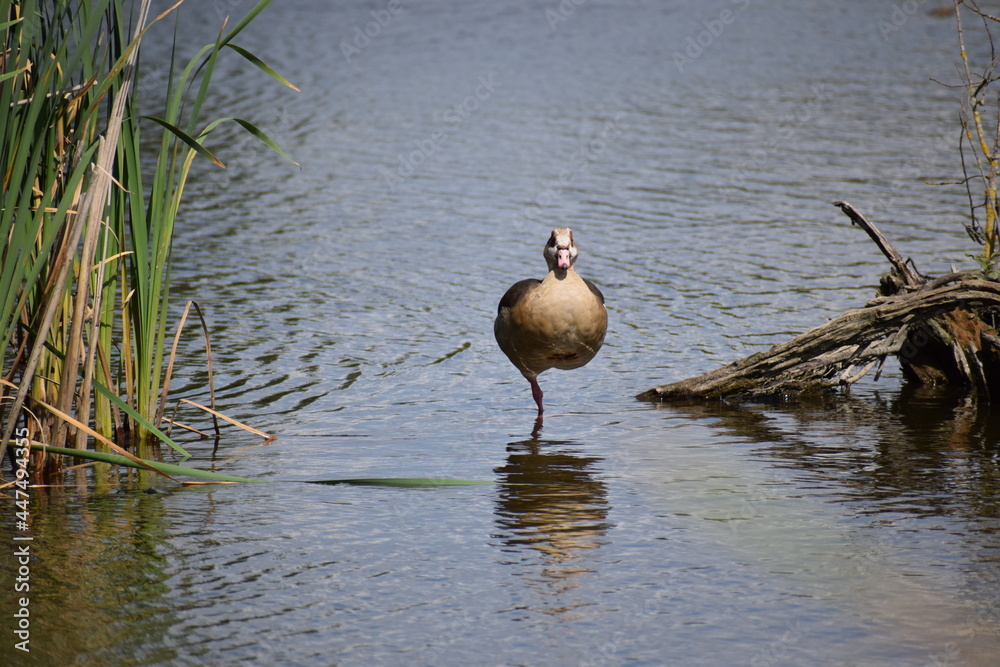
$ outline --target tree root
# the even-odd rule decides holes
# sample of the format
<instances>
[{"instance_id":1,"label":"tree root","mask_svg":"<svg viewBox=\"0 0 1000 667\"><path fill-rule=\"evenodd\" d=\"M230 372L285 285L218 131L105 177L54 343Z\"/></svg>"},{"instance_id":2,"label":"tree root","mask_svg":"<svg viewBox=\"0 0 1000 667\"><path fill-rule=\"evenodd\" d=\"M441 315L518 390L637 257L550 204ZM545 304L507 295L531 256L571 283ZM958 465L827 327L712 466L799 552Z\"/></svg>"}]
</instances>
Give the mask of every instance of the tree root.
<instances>
[{"instance_id":1,"label":"tree root","mask_svg":"<svg viewBox=\"0 0 1000 667\"><path fill-rule=\"evenodd\" d=\"M956 273L932 279L922 275L898 254L881 233L849 202L835 202L853 221L868 232L892 264L892 272L882 280L879 297L766 352L760 352L697 377L656 387L637 396L640 400L663 401L683 399L760 398L789 398L808 393L849 386L877 367L876 380L888 356L897 356L906 377L925 384L958 384L970 388L987 402L992 394L1000 397L1000 336L996 330L1000 315L1000 282L984 279L979 273Z\"/></svg>"}]
</instances>

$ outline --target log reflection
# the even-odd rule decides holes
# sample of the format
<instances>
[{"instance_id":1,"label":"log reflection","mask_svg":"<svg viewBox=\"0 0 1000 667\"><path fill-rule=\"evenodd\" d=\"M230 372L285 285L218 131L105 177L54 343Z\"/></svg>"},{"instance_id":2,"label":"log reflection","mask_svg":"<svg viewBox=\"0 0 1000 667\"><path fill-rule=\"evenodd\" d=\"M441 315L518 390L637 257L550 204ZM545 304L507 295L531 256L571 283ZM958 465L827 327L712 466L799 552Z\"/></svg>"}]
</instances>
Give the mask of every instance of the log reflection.
<instances>
[{"instance_id":1,"label":"log reflection","mask_svg":"<svg viewBox=\"0 0 1000 667\"><path fill-rule=\"evenodd\" d=\"M674 405L665 409L696 419L712 418L717 429L762 445L755 454L778 465L806 471L816 480L826 483L846 500L871 500L885 511L906 511L918 514L946 514L1000 517L1000 508L993 490L1000 487L1000 415L968 398L963 392L905 383L900 391L883 398L879 396L858 397L843 395L808 401L772 404L701 402Z\"/></svg>"}]
</instances>

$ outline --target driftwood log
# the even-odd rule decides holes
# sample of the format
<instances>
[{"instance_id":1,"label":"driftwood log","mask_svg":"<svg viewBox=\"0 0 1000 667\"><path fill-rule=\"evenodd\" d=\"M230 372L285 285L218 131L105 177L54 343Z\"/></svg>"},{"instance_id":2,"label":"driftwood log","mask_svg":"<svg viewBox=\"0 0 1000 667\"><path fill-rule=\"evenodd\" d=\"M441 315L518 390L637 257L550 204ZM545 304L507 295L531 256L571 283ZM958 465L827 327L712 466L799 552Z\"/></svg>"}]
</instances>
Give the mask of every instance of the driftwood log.
<instances>
[{"instance_id":1,"label":"driftwood log","mask_svg":"<svg viewBox=\"0 0 1000 667\"><path fill-rule=\"evenodd\" d=\"M1000 316L1000 283L977 272L955 273L933 279L922 275L896 251L879 230L848 202L834 202L874 240L891 264L892 272L882 278L878 296L860 308L851 310L791 340L699 376L652 388L636 398L654 401L733 398L785 398L852 385L877 366L876 380L888 356L896 356L907 378L926 384L958 384L969 388L988 401L991 394L1000 397L1000 337L996 331Z\"/></svg>"}]
</instances>

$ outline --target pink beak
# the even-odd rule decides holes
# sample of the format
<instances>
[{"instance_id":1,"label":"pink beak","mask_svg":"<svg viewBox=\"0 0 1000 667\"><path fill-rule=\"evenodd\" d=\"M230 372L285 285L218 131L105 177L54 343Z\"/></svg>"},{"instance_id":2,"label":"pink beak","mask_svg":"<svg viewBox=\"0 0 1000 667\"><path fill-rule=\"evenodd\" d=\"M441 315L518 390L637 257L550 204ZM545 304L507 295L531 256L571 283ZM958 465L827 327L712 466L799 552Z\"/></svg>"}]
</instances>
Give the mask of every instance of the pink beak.
<instances>
[{"instance_id":1,"label":"pink beak","mask_svg":"<svg viewBox=\"0 0 1000 667\"><path fill-rule=\"evenodd\" d=\"M569 248L558 247L556 252L557 268L564 270L568 270L571 266L571 257Z\"/></svg>"}]
</instances>

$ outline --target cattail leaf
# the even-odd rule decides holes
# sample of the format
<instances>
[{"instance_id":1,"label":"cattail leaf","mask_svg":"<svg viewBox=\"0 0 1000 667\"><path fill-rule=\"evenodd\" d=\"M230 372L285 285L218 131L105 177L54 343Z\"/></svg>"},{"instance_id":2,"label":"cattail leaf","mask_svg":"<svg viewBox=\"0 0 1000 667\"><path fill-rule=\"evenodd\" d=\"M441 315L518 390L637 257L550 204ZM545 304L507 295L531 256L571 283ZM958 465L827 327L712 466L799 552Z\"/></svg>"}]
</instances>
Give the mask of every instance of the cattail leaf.
<instances>
[{"instance_id":1,"label":"cattail leaf","mask_svg":"<svg viewBox=\"0 0 1000 667\"><path fill-rule=\"evenodd\" d=\"M245 482L249 483L272 482L289 482L330 485L383 486L393 487L418 488L453 486L480 486L494 484L490 481L451 479L423 478L350 478L319 480L288 480L258 479L218 473L182 466L143 459L139 459L137 463L123 456L92 451L49 446L42 443L30 443L30 447L34 450L75 457L117 465L138 468L149 468L170 476L187 476L217 482Z\"/></svg>"},{"instance_id":2,"label":"cattail leaf","mask_svg":"<svg viewBox=\"0 0 1000 667\"><path fill-rule=\"evenodd\" d=\"M228 42L225 46L235 51L268 75L284 85L294 90L299 91L299 89L259 58L255 55L244 48Z\"/></svg>"},{"instance_id":3,"label":"cattail leaf","mask_svg":"<svg viewBox=\"0 0 1000 667\"><path fill-rule=\"evenodd\" d=\"M195 139L175 125L160 118L148 115L140 116L152 121L162 126L190 147L197 153L220 167L225 168L225 165L210 151Z\"/></svg>"}]
</instances>

